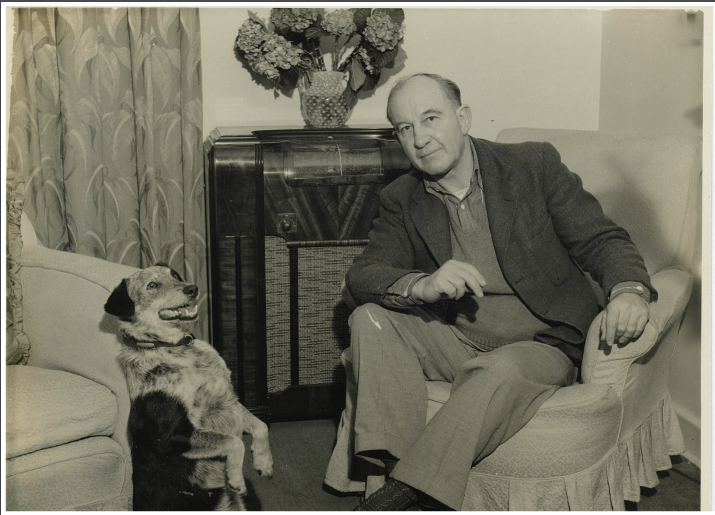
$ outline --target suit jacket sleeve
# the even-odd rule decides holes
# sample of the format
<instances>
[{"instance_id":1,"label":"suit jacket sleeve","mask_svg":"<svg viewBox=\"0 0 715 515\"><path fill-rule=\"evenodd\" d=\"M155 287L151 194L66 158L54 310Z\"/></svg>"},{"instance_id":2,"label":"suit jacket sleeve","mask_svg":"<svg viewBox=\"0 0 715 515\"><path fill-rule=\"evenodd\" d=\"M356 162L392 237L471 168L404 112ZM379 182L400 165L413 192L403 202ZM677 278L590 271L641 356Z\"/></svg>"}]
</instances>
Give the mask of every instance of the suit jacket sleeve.
<instances>
[{"instance_id":1,"label":"suit jacket sleeve","mask_svg":"<svg viewBox=\"0 0 715 515\"><path fill-rule=\"evenodd\" d=\"M342 290L347 305L356 306L370 302L382 305L389 286L407 274L420 271L415 268L414 250L405 226L403 206L390 194L390 188L381 191L379 215L374 221L369 236L369 243L361 255L357 256L346 276L346 287ZM391 306L397 308L401 306Z\"/></svg>"},{"instance_id":2,"label":"suit jacket sleeve","mask_svg":"<svg viewBox=\"0 0 715 515\"><path fill-rule=\"evenodd\" d=\"M551 144L545 143L542 155L542 167L543 173L542 190L553 225L554 230L574 261L597 281L607 296L616 284L626 281L637 281L650 288L652 301L657 300L657 292L653 287L642 257L633 243L626 230L616 224L605 215L595 197L583 189L582 182L579 176L572 172L562 163L559 153Z\"/></svg>"}]
</instances>

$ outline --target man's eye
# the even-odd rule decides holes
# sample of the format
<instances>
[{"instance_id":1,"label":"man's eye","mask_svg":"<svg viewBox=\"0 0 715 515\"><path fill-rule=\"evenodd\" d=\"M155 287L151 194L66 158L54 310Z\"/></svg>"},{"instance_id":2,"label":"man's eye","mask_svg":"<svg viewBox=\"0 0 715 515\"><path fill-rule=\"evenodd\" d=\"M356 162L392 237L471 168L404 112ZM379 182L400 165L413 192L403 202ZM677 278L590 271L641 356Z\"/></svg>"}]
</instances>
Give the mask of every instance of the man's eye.
<instances>
[{"instance_id":1,"label":"man's eye","mask_svg":"<svg viewBox=\"0 0 715 515\"><path fill-rule=\"evenodd\" d=\"M406 134L410 129L410 127L408 126L404 126L400 128L399 131L402 134Z\"/></svg>"},{"instance_id":2,"label":"man's eye","mask_svg":"<svg viewBox=\"0 0 715 515\"><path fill-rule=\"evenodd\" d=\"M430 123L436 120L436 116L430 116L426 118L425 121L426 122Z\"/></svg>"},{"instance_id":3,"label":"man's eye","mask_svg":"<svg viewBox=\"0 0 715 515\"><path fill-rule=\"evenodd\" d=\"M150 282L147 286L147 289L156 289L158 286L158 284L154 282Z\"/></svg>"}]
</instances>

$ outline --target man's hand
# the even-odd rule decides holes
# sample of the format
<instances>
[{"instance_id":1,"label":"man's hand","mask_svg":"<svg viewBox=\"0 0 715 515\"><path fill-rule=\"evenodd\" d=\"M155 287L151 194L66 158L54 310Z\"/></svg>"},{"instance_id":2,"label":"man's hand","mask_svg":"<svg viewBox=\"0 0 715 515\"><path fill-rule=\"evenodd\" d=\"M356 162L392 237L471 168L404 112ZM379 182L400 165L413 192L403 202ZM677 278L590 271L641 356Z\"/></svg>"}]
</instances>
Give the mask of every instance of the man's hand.
<instances>
[{"instance_id":1,"label":"man's hand","mask_svg":"<svg viewBox=\"0 0 715 515\"><path fill-rule=\"evenodd\" d=\"M605 314L601 320L600 335L600 340L612 346L616 340L619 344L625 344L640 337L645 327L649 317L649 303L640 295L632 293L622 293L610 301L605 310Z\"/></svg>"},{"instance_id":2,"label":"man's hand","mask_svg":"<svg viewBox=\"0 0 715 515\"><path fill-rule=\"evenodd\" d=\"M480 272L470 264L454 260L450 260L443 264L436 272L417 281L414 285L412 291L412 297L421 302L432 303L446 299L453 299L458 300L463 297L469 288L478 298L483 296L482 288L486 286L486 282Z\"/></svg>"}]
</instances>

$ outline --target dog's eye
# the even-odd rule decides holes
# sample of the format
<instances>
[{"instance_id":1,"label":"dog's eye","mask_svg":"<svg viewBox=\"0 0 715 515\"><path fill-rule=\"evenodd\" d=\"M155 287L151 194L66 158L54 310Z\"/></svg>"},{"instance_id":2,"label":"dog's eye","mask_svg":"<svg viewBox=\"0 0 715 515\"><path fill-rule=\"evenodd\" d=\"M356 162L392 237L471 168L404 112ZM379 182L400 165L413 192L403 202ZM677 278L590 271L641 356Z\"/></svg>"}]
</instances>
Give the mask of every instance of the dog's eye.
<instances>
[{"instance_id":1,"label":"dog's eye","mask_svg":"<svg viewBox=\"0 0 715 515\"><path fill-rule=\"evenodd\" d=\"M158 286L158 284L154 282L150 282L147 286L147 289L156 289Z\"/></svg>"},{"instance_id":2,"label":"dog's eye","mask_svg":"<svg viewBox=\"0 0 715 515\"><path fill-rule=\"evenodd\" d=\"M175 272L172 271L171 274L173 278L179 281L181 281L181 279L179 275Z\"/></svg>"}]
</instances>

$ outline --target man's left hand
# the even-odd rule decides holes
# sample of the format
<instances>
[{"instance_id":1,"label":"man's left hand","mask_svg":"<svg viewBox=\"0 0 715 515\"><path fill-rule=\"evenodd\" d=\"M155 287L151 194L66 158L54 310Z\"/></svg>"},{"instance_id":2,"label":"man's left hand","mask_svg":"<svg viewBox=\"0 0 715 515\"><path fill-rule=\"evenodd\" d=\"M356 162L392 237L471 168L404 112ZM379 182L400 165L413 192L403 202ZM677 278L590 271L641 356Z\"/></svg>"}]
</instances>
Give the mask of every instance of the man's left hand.
<instances>
[{"instance_id":1,"label":"man's left hand","mask_svg":"<svg viewBox=\"0 0 715 515\"><path fill-rule=\"evenodd\" d=\"M625 344L640 337L647 323L649 316L649 304L642 296L632 293L622 293L610 301L606 308L605 313L601 321L600 340L612 346L616 341L621 344Z\"/></svg>"}]
</instances>

